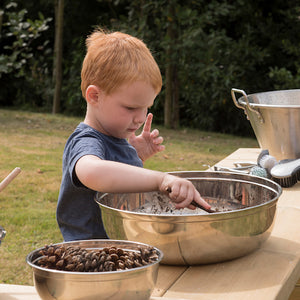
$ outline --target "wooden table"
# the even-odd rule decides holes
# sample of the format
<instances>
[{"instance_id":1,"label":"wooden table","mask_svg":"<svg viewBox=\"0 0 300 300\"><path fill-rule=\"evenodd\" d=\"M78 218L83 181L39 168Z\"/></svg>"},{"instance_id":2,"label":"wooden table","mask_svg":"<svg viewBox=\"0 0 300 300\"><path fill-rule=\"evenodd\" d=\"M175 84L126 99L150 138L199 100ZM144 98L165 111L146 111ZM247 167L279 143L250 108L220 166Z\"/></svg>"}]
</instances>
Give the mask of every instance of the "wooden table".
<instances>
[{"instance_id":1,"label":"wooden table","mask_svg":"<svg viewBox=\"0 0 300 300\"><path fill-rule=\"evenodd\" d=\"M224 300L245 299L266 300L277 299L287 300L293 291L297 282L300 277L300 182L293 187L284 189L277 206L277 212L274 227L271 235L268 240L264 243L260 249L244 257L227 262L208 265L186 267L164 266L160 266L158 279L156 287L152 295L152 300L187 299ZM233 163L237 161L256 161L261 149L239 149L217 164L219 166L234 167ZM300 299L299 293L296 299Z\"/></svg>"},{"instance_id":2,"label":"wooden table","mask_svg":"<svg viewBox=\"0 0 300 300\"><path fill-rule=\"evenodd\" d=\"M176 300L180 299L215 300L245 300L249 299L262 300L296 300L300 300L300 282L296 283L300 276L300 182L290 188L283 189L283 193L278 202L274 226L271 236L258 250L244 257L227 262L208 265L186 267L160 265L157 283L150 300ZM39 299L35 291L34 287L0 284L0 300L34 300ZM255 161L261 149L239 149L216 165L221 166L233 167L233 163L237 161Z\"/></svg>"}]
</instances>

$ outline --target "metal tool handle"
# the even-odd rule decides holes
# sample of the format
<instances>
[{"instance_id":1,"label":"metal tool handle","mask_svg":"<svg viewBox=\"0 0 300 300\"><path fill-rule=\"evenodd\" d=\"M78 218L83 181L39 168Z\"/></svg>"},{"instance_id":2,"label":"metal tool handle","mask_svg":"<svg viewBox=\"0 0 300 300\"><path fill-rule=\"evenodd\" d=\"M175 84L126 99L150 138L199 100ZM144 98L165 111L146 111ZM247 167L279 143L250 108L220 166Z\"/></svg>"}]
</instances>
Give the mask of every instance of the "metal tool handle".
<instances>
[{"instance_id":1,"label":"metal tool handle","mask_svg":"<svg viewBox=\"0 0 300 300\"><path fill-rule=\"evenodd\" d=\"M5 238L6 232L0 225L0 242L2 238L3 240L4 236Z\"/></svg>"},{"instance_id":2,"label":"metal tool handle","mask_svg":"<svg viewBox=\"0 0 300 300\"><path fill-rule=\"evenodd\" d=\"M252 107L251 106L248 100L248 97L245 91L240 89L232 88L231 91L232 98L235 105L239 108L243 109L245 114L246 114L248 120L249 118L249 117L245 108L245 107L239 104L236 98L235 93L239 93L243 95L248 109L256 114L258 118L261 123L264 123L264 121L260 112Z\"/></svg>"}]
</instances>

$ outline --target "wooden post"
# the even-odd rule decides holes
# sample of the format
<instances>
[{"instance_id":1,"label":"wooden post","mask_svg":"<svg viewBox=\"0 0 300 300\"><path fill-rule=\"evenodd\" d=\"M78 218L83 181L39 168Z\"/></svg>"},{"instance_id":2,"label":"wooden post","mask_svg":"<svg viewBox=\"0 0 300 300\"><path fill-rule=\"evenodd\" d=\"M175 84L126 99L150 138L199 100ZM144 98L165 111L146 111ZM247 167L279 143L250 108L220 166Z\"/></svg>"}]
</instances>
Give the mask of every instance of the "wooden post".
<instances>
[{"instance_id":1,"label":"wooden post","mask_svg":"<svg viewBox=\"0 0 300 300\"><path fill-rule=\"evenodd\" d=\"M62 61L63 39L63 24L64 4L64 0L55 0L55 37L54 54L53 75L54 89L53 102L52 113L55 114L60 112L60 100L61 96L62 76Z\"/></svg>"}]
</instances>

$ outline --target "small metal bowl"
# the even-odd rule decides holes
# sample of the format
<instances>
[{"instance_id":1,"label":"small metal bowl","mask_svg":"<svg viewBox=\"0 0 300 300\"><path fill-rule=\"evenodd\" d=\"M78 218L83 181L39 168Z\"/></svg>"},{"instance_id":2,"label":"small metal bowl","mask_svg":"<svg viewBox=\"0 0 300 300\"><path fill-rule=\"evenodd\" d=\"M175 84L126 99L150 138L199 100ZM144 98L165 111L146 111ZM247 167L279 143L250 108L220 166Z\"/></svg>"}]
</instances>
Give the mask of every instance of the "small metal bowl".
<instances>
[{"instance_id":1,"label":"small metal bowl","mask_svg":"<svg viewBox=\"0 0 300 300\"><path fill-rule=\"evenodd\" d=\"M213 263L225 261L246 255L260 247L270 235L273 225L277 201L282 191L278 184L270 180L255 176L225 172L188 171L171 173L191 180L204 198L215 208L221 208L220 212L208 214L187 214L175 215L164 213L160 214L136 212L136 209L152 201L159 194L163 200L168 197L158 192L122 194L97 194L95 199L101 209L102 217L107 234L110 238L137 241L154 245L163 251L164 255L161 263L173 265L192 265Z\"/></svg>"},{"instance_id":2,"label":"small metal bowl","mask_svg":"<svg viewBox=\"0 0 300 300\"><path fill-rule=\"evenodd\" d=\"M149 299L156 283L159 263L164 255L159 249L155 249L159 256L158 260L154 263L140 267L127 270L106 272L74 272L62 271L51 269L41 268L33 263L42 247L27 254L26 261L33 270L34 285L41 299L48 300L54 299L69 300L73 300L111 299L134 300ZM108 240L84 240L78 241L61 243L55 245L77 246L88 249L100 249L113 246L128 251L137 251L141 248L147 248L150 246L139 242Z\"/></svg>"}]
</instances>

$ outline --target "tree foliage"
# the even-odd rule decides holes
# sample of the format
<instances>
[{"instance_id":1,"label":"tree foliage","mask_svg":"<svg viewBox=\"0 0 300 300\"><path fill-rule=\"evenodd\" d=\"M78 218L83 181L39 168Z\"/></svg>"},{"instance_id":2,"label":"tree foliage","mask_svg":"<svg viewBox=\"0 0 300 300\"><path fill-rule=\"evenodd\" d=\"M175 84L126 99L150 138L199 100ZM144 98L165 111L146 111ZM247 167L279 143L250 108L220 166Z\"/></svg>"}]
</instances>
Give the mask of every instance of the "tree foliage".
<instances>
[{"instance_id":1,"label":"tree foliage","mask_svg":"<svg viewBox=\"0 0 300 300\"><path fill-rule=\"evenodd\" d=\"M42 13L38 13L38 18L34 20L26 18L28 11L24 8L18 11L18 6L16 2L11 2L6 5L4 12L2 12L5 17L1 29L1 45L2 51L0 55L0 78L3 86L6 85L7 89L2 89L3 93L1 93L0 104L14 105L26 103L33 107L36 105L35 101L39 102L40 95L45 91L48 83L49 68L45 56L51 55L51 48L49 48L49 40L41 38L43 33L49 28L48 24L52 18L45 18ZM31 99L28 101L27 95L31 95Z\"/></svg>"},{"instance_id":2,"label":"tree foliage","mask_svg":"<svg viewBox=\"0 0 300 300\"><path fill-rule=\"evenodd\" d=\"M80 70L85 51L84 41L87 35L98 25L108 29L125 31L144 40L151 50L161 69L164 81L164 87L152 109L156 122L164 123L166 117L164 113L167 99L171 99L166 106L171 111L171 126L185 126L214 131L241 134L252 134L252 130L242 111L234 106L230 93L232 87L243 89L248 93L262 92L272 90L299 88L300 78L300 46L300 10L298 1L273 1L271 6L267 1L247 0L207 0L158 0L154 1L138 0L92 0L88 2L65 0L65 8L68 12L65 16L63 62L63 74L61 108L64 113L84 114L85 104L80 92ZM53 48L54 24L47 19L53 17L53 7L49 6L49 2L43 0L35 1L35 6L23 0L19 9L15 11L17 23L23 23L22 10L27 8L31 16L46 26L50 24L50 28L34 41L41 41L42 51L37 47L28 52L36 58L25 65L16 50L12 51L16 55L15 68L6 74L1 63L0 74L8 84L16 85L15 81L21 69L24 74L22 84L19 80L15 95L11 94L10 99L20 99L14 103L20 105L28 104L28 97L18 98L25 81L33 97L31 107L49 108L49 100L45 99L45 95L51 94L51 73L53 54L48 48L51 44ZM1 44L13 45L7 34L11 30L3 25ZM0 95L0 105L8 104L7 95ZM5 11L3 20L9 19L9 14ZM3 53L7 55L9 49L4 49ZM48 50L47 56L41 54ZM18 63L21 68L17 69Z\"/></svg>"}]
</instances>

